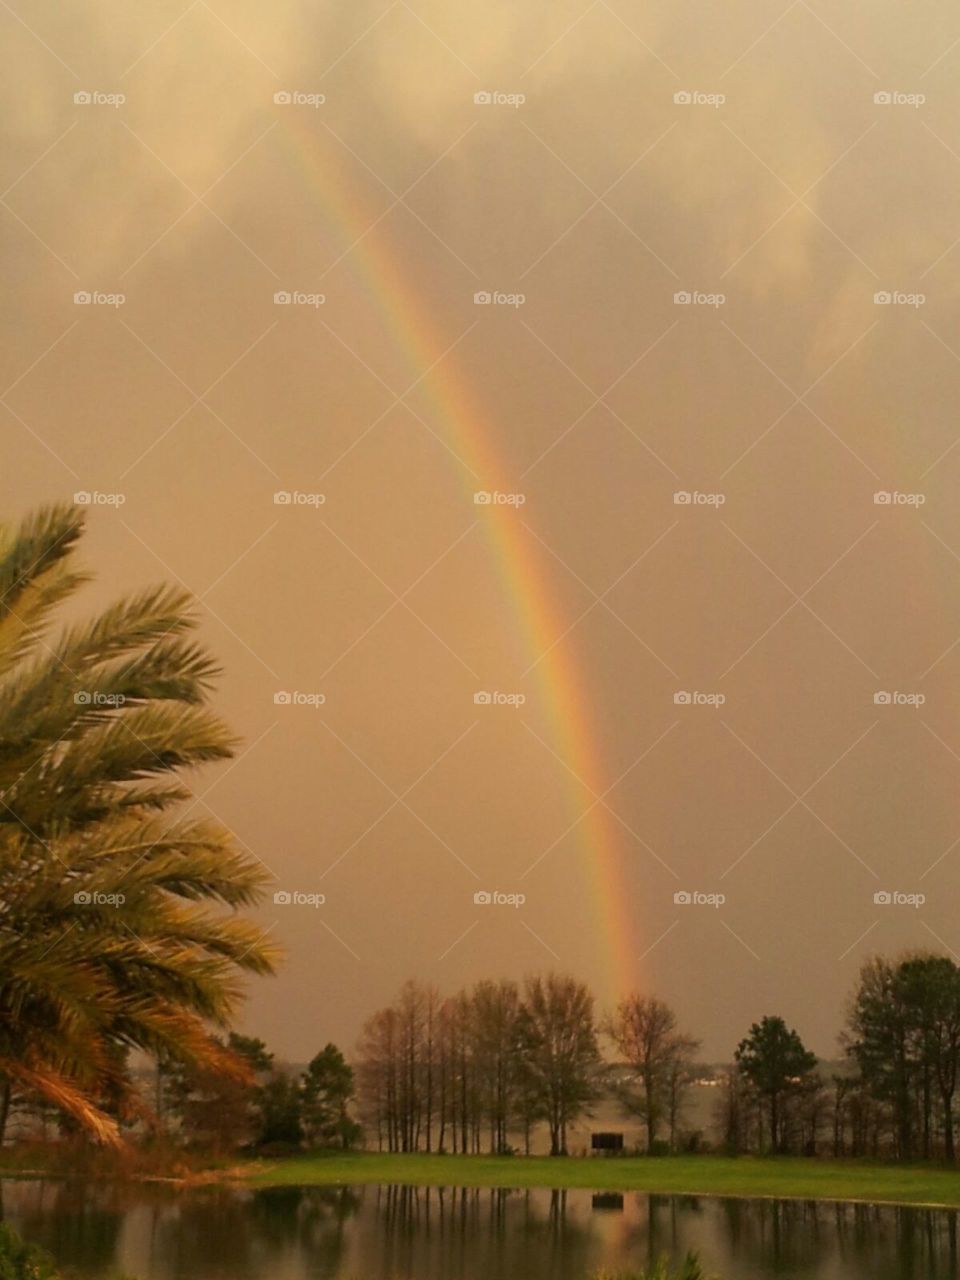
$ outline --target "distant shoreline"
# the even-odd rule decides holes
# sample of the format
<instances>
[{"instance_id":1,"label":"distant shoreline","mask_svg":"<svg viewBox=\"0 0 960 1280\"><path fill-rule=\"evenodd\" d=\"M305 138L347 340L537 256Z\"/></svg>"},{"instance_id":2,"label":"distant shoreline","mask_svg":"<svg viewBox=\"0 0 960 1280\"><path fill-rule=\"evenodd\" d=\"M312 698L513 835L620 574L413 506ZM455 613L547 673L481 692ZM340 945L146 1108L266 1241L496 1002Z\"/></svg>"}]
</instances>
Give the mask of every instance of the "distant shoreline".
<instances>
[{"instance_id":1,"label":"distant shoreline","mask_svg":"<svg viewBox=\"0 0 960 1280\"><path fill-rule=\"evenodd\" d=\"M305 1153L277 1159L256 1159L168 1171L99 1166L81 1171L74 1163L64 1167L55 1160L5 1165L0 1159L0 1179L30 1181L40 1179L69 1181L76 1178L102 1184L119 1181L194 1189L218 1186L258 1188L303 1186L332 1187L383 1185L417 1187L522 1190L567 1190L713 1198L784 1200L953 1210L960 1209L960 1171L940 1165L818 1158L699 1155L624 1158L410 1154L354 1151Z\"/></svg>"},{"instance_id":2,"label":"distant shoreline","mask_svg":"<svg viewBox=\"0 0 960 1280\"><path fill-rule=\"evenodd\" d=\"M267 1162L253 1162L227 1175L255 1186L329 1186L379 1183L410 1186L535 1189L564 1189L721 1197L810 1200L950 1209L960 1208L960 1171L939 1166L791 1157L727 1157L710 1155L624 1158L548 1157L399 1154L357 1152L305 1155Z\"/></svg>"}]
</instances>

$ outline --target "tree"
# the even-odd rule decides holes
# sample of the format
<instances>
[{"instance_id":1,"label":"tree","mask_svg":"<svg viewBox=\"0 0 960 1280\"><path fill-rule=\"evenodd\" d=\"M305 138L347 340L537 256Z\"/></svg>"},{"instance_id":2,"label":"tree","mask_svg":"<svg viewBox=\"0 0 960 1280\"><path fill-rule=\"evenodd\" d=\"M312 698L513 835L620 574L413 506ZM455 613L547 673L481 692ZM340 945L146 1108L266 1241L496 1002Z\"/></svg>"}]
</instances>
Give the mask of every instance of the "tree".
<instances>
[{"instance_id":1,"label":"tree","mask_svg":"<svg viewBox=\"0 0 960 1280\"><path fill-rule=\"evenodd\" d=\"M172 1063L163 1071L165 1109L178 1121L182 1135L191 1143L202 1149L219 1153L232 1151L257 1141L263 1127L257 1103L257 1079L265 1077L272 1069L273 1057L262 1040L230 1032L226 1047L245 1068L244 1072L223 1073L214 1066Z\"/></svg>"},{"instance_id":2,"label":"tree","mask_svg":"<svg viewBox=\"0 0 960 1280\"><path fill-rule=\"evenodd\" d=\"M673 1041L667 1065L667 1114L670 1150L677 1150L680 1133L680 1127L691 1086L695 1077L695 1059L702 1042L691 1036L678 1034Z\"/></svg>"},{"instance_id":3,"label":"tree","mask_svg":"<svg viewBox=\"0 0 960 1280\"><path fill-rule=\"evenodd\" d=\"M344 1149L354 1145L360 1135L360 1126L348 1115L348 1105L354 1094L354 1075L339 1049L329 1042L311 1061L302 1077L302 1123L307 1140L314 1146L331 1147L338 1145Z\"/></svg>"},{"instance_id":4,"label":"tree","mask_svg":"<svg viewBox=\"0 0 960 1280\"><path fill-rule=\"evenodd\" d=\"M938 1132L942 1132L942 1153L950 1162L956 1159L954 1101L960 1070L960 970L948 957L916 952L893 962L876 958L863 967L848 1021L847 1050L857 1064L866 1091L876 1101L890 1108L897 1155L909 1159L917 1152L926 1158L933 1154Z\"/></svg>"},{"instance_id":5,"label":"tree","mask_svg":"<svg viewBox=\"0 0 960 1280\"><path fill-rule=\"evenodd\" d=\"M522 1069L526 1077L526 1087L536 1099L549 1127L551 1156L567 1155L567 1127L583 1114L596 1092L596 1079L599 1057L592 996L584 985L570 977L552 974L545 979L539 977L527 979L519 1025Z\"/></svg>"},{"instance_id":6,"label":"tree","mask_svg":"<svg viewBox=\"0 0 960 1280\"><path fill-rule=\"evenodd\" d=\"M502 980L498 982L481 981L474 987L471 998L471 1010L474 1051L473 1055L480 1095L480 1105L488 1124L490 1153L502 1153L508 1150L508 1127L514 1116L518 1093L521 998L516 982Z\"/></svg>"},{"instance_id":7,"label":"tree","mask_svg":"<svg viewBox=\"0 0 960 1280\"><path fill-rule=\"evenodd\" d=\"M273 1070L266 1080L256 1089L255 1098L258 1119L257 1146L297 1147L301 1144L303 1136L301 1117L301 1094L299 1082L294 1074L284 1067Z\"/></svg>"},{"instance_id":8,"label":"tree","mask_svg":"<svg viewBox=\"0 0 960 1280\"><path fill-rule=\"evenodd\" d=\"M931 1085L938 1092L946 1160L953 1162L956 1156L954 1128L953 1103L960 1067L960 969L947 957L927 954L906 958L897 968L897 981L902 991L905 1005L911 1012L909 1020L919 1050L923 1113L924 1156L930 1156L931 1106L929 1095Z\"/></svg>"},{"instance_id":9,"label":"tree","mask_svg":"<svg viewBox=\"0 0 960 1280\"><path fill-rule=\"evenodd\" d=\"M634 994L621 1001L612 1017L607 1020L605 1029L623 1059L636 1074L640 1085L639 1094L630 1087L620 1090L620 1096L629 1109L642 1117L646 1128L647 1151L652 1151L657 1140L660 1122L666 1116L670 1122L671 1144L675 1142L683 1090L687 1081L687 1071L700 1042L678 1033L676 1016L671 1008L658 998Z\"/></svg>"},{"instance_id":10,"label":"tree","mask_svg":"<svg viewBox=\"0 0 960 1280\"><path fill-rule=\"evenodd\" d=\"M750 1086L740 1071L732 1067L724 1070L720 1078L720 1083L714 1118L722 1137L723 1147L726 1153L732 1155L741 1154L748 1147L748 1100L745 1095Z\"/></svg>"},{"instance_id":11,"label":"tree","mask_svg":"<svg viewBox=\"0 0 960 1280\"><path fill-rule=\"evenodd\" d=\"M752 1025L748 1036L739 1043L735 1056L739 1069L768 1104L771 1146L775 1152L781 1152L783 1145L781 1115L784 1100L817 1065L816 1056L805 1048L797 1031L788 1029L782 1017L765 1016L760 1022Z\"/></svg>"},{"instance_id":12,"label":"tree","mask_svg":"<svg viewBox=\"0 0 960 1280\"><path fill-rule=\"evenodd\" d=\"M889 1104L892 1110L897 1153L901 1158L910 1159L914 1147L912 1094L915 1072L911 1034L911 1015L903 1000L904 992L896 977L896 965L878 958L870 961L861 968L859 984L850 1010L848 1051L856 1062L871 1094Z\"/></svg>"},{"instance_id":13,"label":"tree","mask_svg":"<svg viewBox=\"0 0 960 1280\"><path fill-rule=\"evenodd\" d=\"M465 995L441 1002L436 989L407 981L394 1004L373 1014L365 1023L358 1043L356 1081L360 1115L369 1130L376 1133L379 1148L394 1151L445 1149L448 1136L453 1150L467 1150L475 1118L470 1059L472 1052L469 998Z\"/></svg>"},{"instance_id":14,"label":"tree","mask_svg":"<svg viewBox=\"0 0 960 1280\"><path fill-rule=\"evenodd\" d=\"M361 1031L357 1051L358 1068L357 1072L358 1094L362 1118L370 1130L376 1131L378 1148L393 1152L400 1149L399 1142L400 1126L398 1114L398 1040L396 1011L390 1007L379 1011L367 1019Z\"/></svg>"},{"instance_id":15,"label":"tree","mask_svg":"<svg viewBox=\"0 0 960 1280\"><path fill-rule=\"evenodd\" d=\"M77 507L43 509L14 529L0 529L0 921L0 1140L13 1094L34 1095L63 1110L101 1141L117 1141L119 1127L96 1100L111 1095L134 1099L138 1092L115 1046L139 1049L164 1062L184 1061L242 1074L244 1066L210 1033L210 1025L225 1025L238 1004L238 972L270 973L276 956L260 929L235 913L259 900L268 881L263 867L216 822L170 811L190 797L178 771L232 756L235 740L205 705L217 666L188 636L195 623L187 594L167 586L143 590L117 602L92 620L52 633L55 612L87 579L74 562L83 522Z\"/></svg>"}]
</instances>

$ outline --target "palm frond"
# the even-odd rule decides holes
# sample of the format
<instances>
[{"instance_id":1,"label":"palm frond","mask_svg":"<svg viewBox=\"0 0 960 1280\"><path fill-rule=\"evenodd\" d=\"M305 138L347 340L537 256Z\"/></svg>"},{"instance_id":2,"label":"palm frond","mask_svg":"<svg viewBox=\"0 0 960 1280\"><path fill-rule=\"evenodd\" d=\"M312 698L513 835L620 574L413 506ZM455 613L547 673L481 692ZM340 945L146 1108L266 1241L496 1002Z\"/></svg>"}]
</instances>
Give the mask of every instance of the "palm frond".
<instances>
[{"instance_id":1,"label":"palm frond","mask_svg":"<svg viewBox=\"0 0 960 1280\"><path fill-rule=\"evenodd\" d=\"M48 633L54 609L86 579L71 562L83 525L77 510L62 505L39 512L13 529L0 529L0 1079L60 1109L100 1142L118 1142L117 1115L148 1114L126 1071L125 1054L134 1046L168 1062L183 1061L230 1074L243 1069L209 1029L227 1025L243 994L241 975L273 973L279 954L257 925L235 913L261 900L269 878L263 866L218 823L175 812L191 796L182 771L232 756L237 740L205 703L219 667L205 650L186 635L197 625L189 596L179 588L160 586L138 592L52 638Z\"/></svg>"}]
</instances>

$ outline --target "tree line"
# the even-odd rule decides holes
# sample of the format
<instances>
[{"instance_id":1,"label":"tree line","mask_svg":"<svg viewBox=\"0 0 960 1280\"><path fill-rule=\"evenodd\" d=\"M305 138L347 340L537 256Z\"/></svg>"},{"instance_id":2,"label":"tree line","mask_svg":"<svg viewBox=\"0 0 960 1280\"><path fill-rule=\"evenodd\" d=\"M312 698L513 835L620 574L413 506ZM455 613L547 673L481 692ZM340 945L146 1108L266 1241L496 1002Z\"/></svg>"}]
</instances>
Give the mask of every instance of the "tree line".
<instances>
[{"instance_id":1,"label":"tree line","mask_svg":"<svg viewBox=\"0 0 960 1280\"><path fill-rule=\"evenodd\" d=\"M758 1150L914 1159L956 1160L955 1094L960 1070L960 967L947 956L918 952L891 959L877 957L864 964L849 1002L840 1044L841 1067L827 1075L799 1038L778 1019L766 1019L737 1050L737 1069L726 1072L718 1118L724 1146L733 1151Z\"/></svg>"},{"instance_id":2,"label":"tree line","mask_svg":"<svg viewBox=\"0 0 960 1280\"><path fill-rule=\"evenodd\" d=\"M249 1068L245 1078L178 1063L157 1072L157 1112L161 1129L204 1151L222 1153L246 1148L262 1153L286 1151L304 1146L315 1149L347 1149L360 1142L361 1127L349 1112L354 1093L354 1071L335 1044L328 1043L301 1072L277 1062L263 1040L234 1033L230 1033L226 1047Z\"/></svg>"},{"instance_id":3,"label":"tree line","mask_svg":"<svg viewBox=\"0 0 960 1280\"><path fill-rule=\"evenodd\" d=\"M895 959L875 958L864 964L849 1002L836 1063L822 1063L783 1018L769 1014L753 1024L737 1045L731 1064L717 1073L697 1062L701 1041L681 1028L674 1010L656 996L633 992L602 1017L588 988L571 976L556 974L528 978L525 982L484 980L453 996L442 996L436 987L408 980L393 1003L365 1022L355 1056L358 1113L368 1145L391 1152L530 1153L534 1131L544 1126L551 1155L568 1153L570 1128L589 1119L600 1100L613 1101L638 1127L638 1141L626 1145L651 1154L716 1147L727 1152L956 1159L955 1095L960 1073L960 966L941 954L911 953ZM697 1081L716 1086L712 1137L689 1123L690 1093Z\"/></svg>"},{"instance_id":4,"label":"tree line","mask_svg":"<svg viewBox=\"0 0 960 1280\"><path fill-rule=\"evenodd\" d=\"M605 1127L625 1130L625 1150L651 1154L718 1149L732 1154L761 1153L955 1160L955 1092L960 1065L960 967L947 957L920 953L865 963L849 1003L837 1062L822 1063L781 1016L763 1016L740 1039L729 1065L718 1069L699 1062L700 1042L680 1026L676 1013L656 995L631 993L603 1015L586 985L571 976L555 973L516 980L483 980L449 997L432 985L407 980L394 1001L365 1020L351 1061L331 1042L302 1069L277 1061L262 1040L230 1032L209 1063L166 1057L157 1062L154 1105L149 1115L125 1120L130 1133L146 1139L162 1132L180 1146L218 1153L243 1149L264 1153L363 1145L383 1151L511 1154L546 1147L555 1157L569 1154L573 1127L583 1128L603 1102L618 1118ZM19 1113L75 1132L78 1122L38 1095L21 1100ZM711 1122L707 1133L703 1107L692 1117L691 1093L697 1084L714 1086ZM97 1106L123 1121L123 1099L101 1096ZM227 1073L218 1066L225 1055L239 1066Z\"/></svg>"},{"instance_id":5,"label":"tree line","mask_svg":"<svg viewBox=\"0 0 960 1280\"><path fill-rule=\"evenodd\" d=\"M404 984L395 1003L375 1013L363 1026L356 1057L358 1106L369 1144L391 1152L509 1153L515 1134L524 1153L529 1155L534 1128L545 1126L551 1155L568 1154L570 1127L590 1113L591 1106L606 1094L614 1094L628 1112L642 1119L648 1148L655 1149L662 1130L676 1143L699 1042L679 1031L674 1013L661 1000L641 995L626 997L609 1017L598 1020L593 996L584 984L565 974L529 977L523 984L508 979L484 980L454 996L443 998L436 987L411 981ZM606 1035L623 1061L615 1065L604 1061L600 1044Z\"/></svg>"}]
</instances>

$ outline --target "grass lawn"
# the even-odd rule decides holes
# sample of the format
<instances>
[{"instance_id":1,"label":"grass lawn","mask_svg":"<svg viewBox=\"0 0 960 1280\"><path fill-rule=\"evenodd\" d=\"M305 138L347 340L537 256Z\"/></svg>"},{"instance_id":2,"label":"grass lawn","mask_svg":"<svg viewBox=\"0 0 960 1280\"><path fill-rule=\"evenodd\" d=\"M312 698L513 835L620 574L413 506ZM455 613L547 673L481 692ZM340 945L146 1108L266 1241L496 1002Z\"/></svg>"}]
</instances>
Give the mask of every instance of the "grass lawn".
<instances>
[{"instance_id":1,"label":"grass lawn","mask_svg":"<svg viewBox=\"0 0 960 1280\"><path fill-rule=\"evenodd\" d=\"M244 1176L256 1185L325 1185L370 1183L523 1188L575 1188L665 1193L894 1202L933 1205L960 1206L960 1172L924 1165L898 1165L845 1160L702 1156L647 1158L569 1158L383 1154L359 1152L307 1155L245 1165Z\"/></svg>"}]
</instances>

